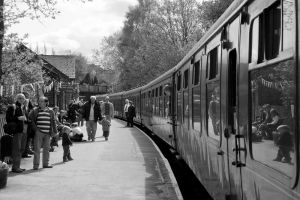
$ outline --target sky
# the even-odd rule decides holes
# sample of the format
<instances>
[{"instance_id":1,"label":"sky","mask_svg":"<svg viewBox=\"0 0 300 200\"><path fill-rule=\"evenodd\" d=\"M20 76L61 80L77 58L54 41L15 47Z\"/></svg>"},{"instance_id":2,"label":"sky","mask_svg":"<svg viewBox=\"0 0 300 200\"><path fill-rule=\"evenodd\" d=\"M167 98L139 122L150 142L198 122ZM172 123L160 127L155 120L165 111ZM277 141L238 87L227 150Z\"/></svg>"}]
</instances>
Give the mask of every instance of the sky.
<instances>
[{"instance_id":1,"label":"sky","mask_svg":"<svg viewBox=\"0 0 300 200\"><path fill-rule=\"evenodd\" d=\"M130 6L133 6L137 4L137 0L94 0L83 3L79 0L72 0L68 1L62 0L58 0L57 8L61 13L57 15L55 19L48 19L44 18L39 20L21 19L19 24L15 25L11 28L10 32L17 33L21 36L28 33L28 37L25 41L32 50L36 50L36 46L39 45L39 53L44 54L44 45L46 46L47 54L52 54L52 48L55 52L55 54L67 54L71 51L72 52L80 53L90 59L92 58L92 49L98 48L101 40L104 36L108 36L117 31L121 30L126 14Z\"/></svg>"}]
</instances>

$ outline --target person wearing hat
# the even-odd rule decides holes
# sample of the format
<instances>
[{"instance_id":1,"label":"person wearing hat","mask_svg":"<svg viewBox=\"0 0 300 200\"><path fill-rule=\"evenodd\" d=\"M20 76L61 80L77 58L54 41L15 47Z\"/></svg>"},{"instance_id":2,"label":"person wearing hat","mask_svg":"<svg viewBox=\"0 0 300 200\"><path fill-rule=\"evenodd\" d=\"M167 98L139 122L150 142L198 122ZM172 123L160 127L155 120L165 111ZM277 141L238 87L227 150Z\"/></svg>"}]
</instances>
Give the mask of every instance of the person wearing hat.
<instances>
[{"instance_id":1,"label":"person wearing hat","mask_svg":"<svg viewBox=\"0 0 300 200\"><path fill-rule=\"evenodd\" d=\"M275 161L286 163L291 163L290 151L292 150L293 144L292 138L291 136L289 127L286 125L281 125L277 127L277 131L279 132L279 136L278 141L277 143L279 147L276 158L272 160Z\"/></svg>"}]
</instances>

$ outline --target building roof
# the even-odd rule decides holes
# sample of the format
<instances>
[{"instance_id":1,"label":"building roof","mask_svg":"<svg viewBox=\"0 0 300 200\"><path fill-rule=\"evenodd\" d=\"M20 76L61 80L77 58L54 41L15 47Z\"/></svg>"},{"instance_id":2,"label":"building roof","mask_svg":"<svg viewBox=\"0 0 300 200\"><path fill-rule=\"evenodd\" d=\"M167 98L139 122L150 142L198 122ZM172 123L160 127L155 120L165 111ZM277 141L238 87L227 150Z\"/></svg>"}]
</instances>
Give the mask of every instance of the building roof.
<instances>
[{"instance_id":1,"label":"building roof","mask_svg":"<svg viewBox=\"0 0 300 200\"><path fill-rule=\"evenodd\" d=\"M75 79L75 56L69 55L39 55L39 57L46 61L68 76L69 78L74 79Z\"/></svg>"}]
</instances>

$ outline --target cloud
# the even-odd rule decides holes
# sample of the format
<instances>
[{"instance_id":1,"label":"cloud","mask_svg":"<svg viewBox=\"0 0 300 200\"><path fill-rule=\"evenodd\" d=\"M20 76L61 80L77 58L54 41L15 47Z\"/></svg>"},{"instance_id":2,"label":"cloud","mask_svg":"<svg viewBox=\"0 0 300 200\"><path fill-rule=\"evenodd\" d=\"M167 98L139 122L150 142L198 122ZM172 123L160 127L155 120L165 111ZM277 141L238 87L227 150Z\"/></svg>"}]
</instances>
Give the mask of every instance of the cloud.
<instances>
[{"instance_id":1,"label":"cloud","mask_svg":"<svg viewBox=\"0 0 300 200\"><path fill-rule=\"evenodd\" d=\"M67 50L75 51L83 53L83 55L91 55L91 50L98 47L99 43L104 36L108 36L121 29L126 13L129 9L129 7L137 4L137 0L94 0L90 2L83 3L79 0L73 1L59 1L57 8L62 12L58 15L57 15L55 20L49 19L43 19L40 21L34 21L27 19L21 20L21 23L12 28L11 32L16 32L22 34L28 33L29 37L28 41L34 48L37 43L42 50L45 42L47 48L53 48L57 52Z\"/></svg>"}]
</instances>

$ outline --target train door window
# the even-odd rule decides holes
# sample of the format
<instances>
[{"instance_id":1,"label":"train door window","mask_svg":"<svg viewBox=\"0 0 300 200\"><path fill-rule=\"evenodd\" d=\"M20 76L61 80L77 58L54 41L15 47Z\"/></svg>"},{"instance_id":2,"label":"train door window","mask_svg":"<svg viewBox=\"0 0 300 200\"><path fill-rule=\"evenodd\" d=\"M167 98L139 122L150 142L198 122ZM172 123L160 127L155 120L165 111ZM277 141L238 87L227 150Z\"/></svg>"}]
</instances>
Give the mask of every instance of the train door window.
<instances>
[{"instance_id":1,"label":"train door window","mask_svg":"<svg viewBox=\"0 0 300 200\"><path fill-rule=\"evenodd\" d=\"M218 47L215 48L209 52L208 56L207 69L209 75L208 78L206 86L207 100L207 116L206 114L207 122L207 132L209 136L215 139L220 139L220 85L219 76L217 76L218 72L219 64Z\"/></svg>"},{"instance_id":2,"label":"train door window","mask_svg":"<svg viewBox=\"0 0 300 200\"><path fill-rule=\"evenodd\" d=\"M194 84L192 91L192 128L197 131L200 131L201 121L200 116L201 118L201 113L200 94L200 85L197 84L199 84L200 76L200 61L198 61L194 64L193 71L193 86Z\"/></svg>"},{"instance_id":3,"label":"train door window","mask_svg":"<svg viewBox=\"0 0 300 200\"><path fill-rule=\"evenodd\" d=\"M182 105L181 90L181 79L182 75L180 73L177 78L177 121L181 123L182 121Z\"/></svg>"},{"instance_id":4,"label":"train door window","mask_svg":"<svg viewBox=\"0 0 300 200\"><path fill-rule=\"evenodd\" d=\"M265 43L266 47L265 50L266 54L266 58L267 60L275 58L278 55L279 51L281 32L281 8L280 1L279 1L265 11L265 17L265 35L266 33L265 39Z\"/></svg>"},{"instance_id":5,"label":"train door window","mask_svg":"<svg viewBox=\"0 0 300 200\"><path fill-rule=\"evenodd\" d=\"M282 0L283 1L278 1L268 8L264 10L264 12L254 19L251 24L250 41L250 46L249 63L261 63L265 60L270 60L275 58L279 56L282 50L284 51L293 47L294 43L294 1Z\"/></svg>"},{"instance_id":6,"label":"train door window","mask_svg":"<svg viewBox=\"0 0 300 200\"><path fill-rule=\"evenodd\" d=\"M208 66L209 66L207 70L208 74L208 79L210 80L216 78L218 74L218 50L219 48L217 47L210 51L209 55L208 53L208 58L207 62Z\"/></svg>"},{"instance_id":7,"label":"train door window","mask_svg":"<svg viewBox=\"0 0 300 200\"><path fill-rule=\"evenodd\" d=\"M193 69L193 84L196 85L199 83L200 78L199 74L200 70L199 71L200 67L200 61L198 61L194 64Z\"/></svg>"},{"instance_id":8,"label":"train door window","mask_svg":"<svg viewBox=\"0 0 300 200\"><path fill-rule=\"evenodd\" d=\"M251 89L251 111L251 141L252 155L254 159L280 171L291 177L292 177L295 164L294 153L295 155L295 136L296 132L295 125L296 119L295 110L296 78L295 60L284 60L281 62L268 66L253 70L250 73Z\"/></svg>"},{"instance_id":9,"label":"train door window","mask_svg":"<svg viewBox=\"0 0 300 200\"><path fill-rule=\"evenodd\" d=\"M189 84L189 71L188 69L184 71L184 82L183 99L183 107L184 111L183 116L184 114L183 118L183 121L186 127L189 128L189 92L188 88Z\"/></svg>"}]
</instances>

